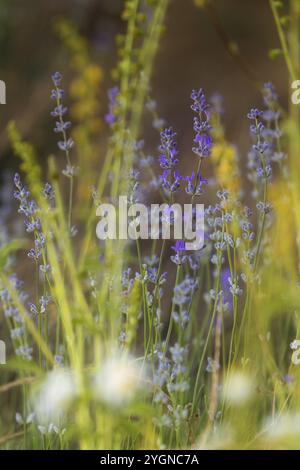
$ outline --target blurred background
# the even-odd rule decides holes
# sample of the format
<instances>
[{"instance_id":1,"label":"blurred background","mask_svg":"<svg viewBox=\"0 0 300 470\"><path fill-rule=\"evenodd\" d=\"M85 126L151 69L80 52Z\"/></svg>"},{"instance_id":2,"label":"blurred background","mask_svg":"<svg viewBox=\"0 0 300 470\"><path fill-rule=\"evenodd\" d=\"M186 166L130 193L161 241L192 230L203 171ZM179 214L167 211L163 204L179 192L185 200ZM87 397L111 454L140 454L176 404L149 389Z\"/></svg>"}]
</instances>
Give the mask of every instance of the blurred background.
<instances>
[{"instance_id":1,"label":"blurred background","mask_svg":"<svg viewBox=\"0 0 300 470\"><path fill-rule=\"evenodd\" d=\"M152 94L159 104L159 114L180 132L180 147L183 153L190 153L192 138L191 113L189 103L190 89L202 86L208 95L218 90L223 96L228 139L237 143L242 159L248 147L248 126L246 114L251 106L259 105L260 97L257 84L272 81L278 89L283 106L287 99L287 74L283 59L269 60L269 50L278 47L278 40L271 15L268 0L217 0L213 9L197 8L193 0L172 0L167 16L166 31L162 38L159 52L154 69ZM55 22L62 17L71 21L86 40L94 61L101 66L103 73L101 89L101 109L104 115L107 109L106 89L113 84L110 72L116 61L115 35L124 31L125 24L120 17L123 5L123 0L46 0L39 2L32 0L0 0L0 78L7 83L7 105L1 106L0 121L0 162L1 174L6 169L12 169L17 165L10 149L6 131L7 121L14 119L26 139L33 140L40 156L56 151L56 144L52 132L53 123L49 112L51 105L49 98L51 87L50 73L60 69L68 79L71 73L65 49L55 30ZM150 146L154 152L158 142L153 142L151 134Z\"/></svg>"}]
</instances>

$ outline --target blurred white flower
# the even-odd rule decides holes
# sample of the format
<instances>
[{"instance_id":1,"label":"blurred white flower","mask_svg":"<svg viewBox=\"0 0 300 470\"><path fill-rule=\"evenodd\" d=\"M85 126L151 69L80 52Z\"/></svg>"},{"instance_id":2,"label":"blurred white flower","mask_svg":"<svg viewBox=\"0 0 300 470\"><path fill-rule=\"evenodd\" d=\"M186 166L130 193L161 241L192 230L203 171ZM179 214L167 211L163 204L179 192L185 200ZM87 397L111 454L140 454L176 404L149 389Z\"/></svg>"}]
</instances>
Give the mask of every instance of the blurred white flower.
<instances>
[{"instance_id":1,"label":"blurred white flower","mask_svg":"<svg viewBox=\"0 0 300 470\"><path fill-rule=\"evenodd\" d=\"M213 432L209 436L205 436L205 433L200 435L194 445L192 445L192 449L199 450L220 450L228 448L229 449L233 447L234 443L235 435L234 430L228 425L215 425Z\"/></svg>"},{"instance_id":2,"label":"blurred white flower","mask_svg":"<svg viewBox=\"0 0 300 470\"><path fill-rule=\"evenodd\" d=\"M39 432L43 435L54 433L62 436L65 434L66 430L65 428L61 429L52 423L51 423L46 427L47 426L38 425L38 428Z\"/></svg>"},{"instance_id":3,"label":"blurred white flower","mask_svg":"<svg viewBox=\"0 0 300 470\"><path fill-rule=\"evenodd\" d=\"M300 434L300 412L296 412L295 414L287 413L269 419L266 424L265 428L267 431L267 436L272 439L276 439L280 438L293 436L299 438Z\"/></svg>"},{"instance_id":4,"label":"blurred white flower","mask_svg":"<svg viewBox=\"0 0 300 470\"><path fill-rule=\"evenodd\" d=\"M49 424L54 422L58 422L64 412L75 394L75 383L73 375L69 369L58 368L47 374L46 378L37 391L34 397L33 405L38 422L43 425Z\"/></svg>"},{"instance_id":5,"label":"blurred white flower","mask_svg":"<svg viewBox=\"0 0 300 470\"><path fill-rule=\"evenodd\" d=\"M253 378L243 372L239 371L234 371L229 374L223 385L223 396L225 400L235 405L241 405L245 403L249 399L253 393L255 388L255 384Z\"/></svg>"},{"instance_id":6,"label":"blurred white flower","mask_svg":"<svg viewBox=\"0 0 300 470\"><path fill-rule=\"evenodd\" d=\"M27 424L31 424L33 421L35 417L35 413L30 413L27 417L23 417L18 411L15 416L17 424L22 425Z\"/></svg>"},{"instance_id":7,"label":"blurred white flower","mask_svg":"<svg viewBox=\"0 0 300 470\"><path fill-rule=\"evenodd\" d=\"M300 340L295 339L291 344L290 342L290 348L295 352L293 352L291 360L294 365L299 365L300 363L300 349L299 351L300 345Z\"/></svg>"},{"instance_id":8,"label":"blurred white flower","mask_svg":"<svg viewBox=\"0 0 300 470\"><path fill-rule=\"evenodd\" d=\"M141 369L133 359L125 355L120 357L113 357L106 359L98 372L95 376L95 392L96 396L109 405L114 406L119 406L132 400L141 385Z\"/></svg>"},{"instance_id":9,"label":"blurred white flower","mask_svg":"<svg viewBox=\"0 0 300 470\"><path fill-rule=\"evenodd\" d=\"M296 338L294 341L290 343L290 348L294 350L298 349L300 346L300 340L296 340Z\"/></svg>"}]
</instances>

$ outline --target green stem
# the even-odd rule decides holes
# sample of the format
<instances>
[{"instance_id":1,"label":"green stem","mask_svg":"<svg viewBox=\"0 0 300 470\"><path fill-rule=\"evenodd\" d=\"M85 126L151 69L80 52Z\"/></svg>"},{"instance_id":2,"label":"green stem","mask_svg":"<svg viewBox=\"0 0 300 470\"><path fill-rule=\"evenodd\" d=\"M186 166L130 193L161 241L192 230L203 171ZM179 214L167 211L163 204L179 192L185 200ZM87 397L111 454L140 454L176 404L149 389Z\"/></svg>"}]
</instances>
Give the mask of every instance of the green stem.
<instances>
[{"instance_id":1,"label":"green stem","mask_svg":"<svg viewBox=\"0 0 300 470\"><path fill-rule=\"evenodd\" d=\"M166 340L163 349L165 355L168 349L168 346L171 336L173 325L173 313L175 305L174 301L174 297L172 301L172 302L170 315L168 329L166 337ZM174 287L174 291L178 284L180 276L181 267L180 263L178 266L177 264L176 277L175 283Z\"/></svg>"},{"instance_id":2,"label":"green stem","mask_svg":"<svg viewBox=\"0 0 300 470\"><path fill-rule=\"evenodd\" d=\"M290 55L286 38L281 24L279 15L276 6L276 2L273 0L269 0L270 7L274 18L279 38L281 45L282 50L286 63L290 76L293 81L297 79L296 74Z\"/></svg>"}]
</instances>

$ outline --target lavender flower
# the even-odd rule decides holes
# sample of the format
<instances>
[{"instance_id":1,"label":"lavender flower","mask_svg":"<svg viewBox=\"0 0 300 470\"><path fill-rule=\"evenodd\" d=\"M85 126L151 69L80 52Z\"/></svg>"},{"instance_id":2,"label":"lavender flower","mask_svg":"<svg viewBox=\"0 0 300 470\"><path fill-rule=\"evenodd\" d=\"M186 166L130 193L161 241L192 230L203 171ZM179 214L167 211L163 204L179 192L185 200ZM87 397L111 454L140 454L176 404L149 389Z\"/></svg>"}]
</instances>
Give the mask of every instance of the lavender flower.
<instances>
[{"instance_id":1,"label":"lavender flower","mask_svg":"<svg viewBox=\"0 0 300 470\"><path fill-rule=\"evenodd\" d=\"M233 297L234 296L241 296L243 292L243 290L239 287L238 282L238 277L235 278L237 279L233 279L230 277L228 277L228 281L230 286L229 289Z\"/></svg>"},{"instance_id":2,"label":"lavender flower","mask_svg":"<svg viewBox=\"0 0 300 470\"><path fill-rule=\"evenodd\" d=\"M154 375L153 380L154 385L161 387L163 387L168 381L170 376L170 372L171 366L169 359L163 353L159 351L157 354L158 361L158 365Z\"/></svg>"},{"instance_id":3,"label":"lavender flower","mask_svg":"<svg viewBox=\"0 0 300 470\"><path fill-rule=\"evenodd\" d=\"M197 145L192 148L193 152L201 158L204 157L208 157L210 154L212 146L212 138L209 132L211 128L209 121L210 118L208 110L209 110L209 105L206 100L203 89L193 90L191 96L193 103L190 108L199 115L194 118L194 125L193 127L195 132L194 143Z\"/></svg>"},{"instance_id":4,"label":"lavender flower","mask_svg":"<svg viewBox=\"0 0 300 470\"><path fill-rule=\"evenodd\" d=\"M24 319L19 310L15 305L11 295L8 289L4 289L0 284L0 297L3 304L4 314L7 319L9 319L10 333L15 349L16 354L26 360L31 361L32 359L33 348L28 345L28 335L25 326ZM19 280L16 274L11 274L9 281L11 286L15 291L15 293L21 303L25 306L28 296L23 290L23 282Z\"/></svg>"},{"instance_id":5,"label":"lavender flower","mask_svg":"<svg viewBox=\"0 0 300 470\"><path fill-rule=\"evenodd\" d=\"M265 134L265 127L261 121L263 115L263 111L254 108L250 110L247 116L251 121L254 121L254 123L250 125L250 133L254 138L256 142L252 145L252 149L248 156L249 160L248 167L253 173L249 175L249 179L255 183L257 178L260 179L269 179L272 175L272 169L270 163L270 153L272 148L272 144ZM255 179L254 172L256 172L256 177Z\"/></svg>"},{"instance_id":6,"label":"lavender flower","mask_svg":"<svg viewBox=\"0 0 300 470\"><path fill-rule=\"evenodd\" d=\"M203 193L203 186L207 184L208 184L208 180L205 178L200 174L197 175L197 179L195 182L195 172L192 172L191 176L186 176L182 178L187 182L187 184L185 190L187 194L192 195L190 196L199 195Z\"/></svg>"},{"instance_id":7,"label":"lavender flower","mask_svg":"<svg viewBox=\"0 0 300 470\"><path fill-rule=\"evenodd\" d=\"M185 380L184 375L187 369L186 362L187 358L188 348L184 346L180 346L177 342L173 347L170 347L170 351L172 360L171 379L167 386L169 392L183 392L189 389L189 383Z\"/></svg>"},{"instance_id":8,"label":"lavender flower","mask_svg":"<svg viewBox=\"0 0 300 470\"><path fill-rule=\"evenodd\" d=\"M58 87L60 86L62 78L63 78L62 74L58 71L56 72L52 75L52 79L54 83L55 86Z\"/></svg>"},{"instance_id":9,"label":"lavender flower","mask_svg":"<svg viewBox=\"0 0 300 470\"><path fill-rule=\"evenodd\" d=\"M187 275L183 281L174 288L174 296L173 298L174 304L178 306L182 306L186 304L189 304L192 298L193 293L197 289L198 285L198 281Z\"/></svg>"},{"instance_id":10,"label":"lavender flower","mask_svg":"<svg viewBox=\"0 0 300 470\"><path fill-rule=\"evenodd\" d=\"M20 338L23 334L24 334L25 330L24 326L20 327L11 329L10 334L12 339Z\"/></svg>"},{"instance_id":11,"label":"lavender flower","mask_svg":"<svg viewBox=\"0 0 300 470\"><path fill-rule=\"evenodd\" d=\"M224 268L221 273L221 281L222 297L223 305L226 305L226 310L232 310L233 304L232 296L230 290L231 285L229 281L230 275L231 277L230 269L228 268Z\"/></svg>"},{"instance_id":12,"label":"lavender flower","mask_svg":"<svg viewBox=\"0 0 300 470\"><path fill-rule=\"evenodd\" d=\"M177 169L176 171L172 172L169 170L165 170L160 177L160 181L162 186L167 192L171 193L175 193L180 187L180 182L183 178Z\"/></svg>"},{"instance_id":13,"label":"lavender flower","mask_svg":"<svg viewBox=\"0 0 300 470\"><path fill-rule=\"evenodd\" d=\"M21 346L16 349L16 355L19 356L28 361L32 361L33 357L33 348L25 345L26 346Z\"/></svg>"},{"instance_id":14,"label":"lavender flower","mask_svg":"<svg viewBox=\"0 0 300 470\"><path fill-rule=\"evenodd\" d=\"M34 248L30 249L28 253L28 257L33 259L36 261L41 257L44 247L45 249L46 240L45 236L42 231L41 221L38 216L39 210L34 200L30 200L30 193L27 189L22 183L19 174L15 174L14 179L14 183L16 187L16 191L14 193L14 197L18 200L20 204L19 209L19 213L22 213L25 217L24 224L28 233L34 233Z\"/></svg>"},{"instance_id":15,"label":"lavender flower","mask_svg":"<svg viewBox=\"0 0 300 470\"><path fill-rule=\"evenodd\" d=\"M210 155L212 144L212 138L210 135L204 134L196 134L194 141L198 146L197 147L193 147L192 151L200 157L206 157Z\"/></svg>"},{"instance_id":16,"label":"lavender flower","mask_svg":"<svg viewBox=\"0 0 300 470\"><path fill-rule=\"evenodd\" d=\"M247 115L248 119L252 120L256 120L260 118L263 114L264 113L256 108L252 108L248 114Z\"/></svg>"},{"instance_id":17,"label":"lavender flower","mask_svg":"<svg viewBox=\"0 0 300 470\"><path fill-rule=\"evenodd\" d=\"M46 183L43 190L43 194L46 199L50 200L54 199L55 195L54 189L53 188L51 184L47 183Z\"/></svg>"},{"instance_id":18,"label":"lavender flower","mask_svg":"<svg viewBox=\"0 0 300 470\"><path fill-rule=\"evenodd\" d=\"M269 203L264 203L263 201L259 201L256 205L256 207L261 213L268 214L272 209L272 205Z\"/></svg>"},{"instance_id":19,"label":"lavender flower","mask_svg":"<svg viewBox=\"0 0 300 470\"><path fill-rule=\"evenodd\" d=\"M171 127L161 132L160 137L161 135L161 143L159 149L161 153L159 160L161 168L166 170L170 170L174 168L178 163L178 159L175 157L178 155L176 138L176 134Z\"/></svg>"},{"instance_id":20,"label":"lavender flower","mask_svg":"<svg viewBox=\"0 0 300 470\"><path fill-rule=\"evenodd\" d=\"M263 98L265 106L270 109L273 108L273 109L278 106L278 95L276 91L275 86L270 82L268 82L264 84L263 89Z\"/></svg>"},{"instance_id":21,"label":"lavender flower","mask_svg":"<svg viewBox=\"0 0 300 470\"><path fill-rule=\"evenodd\" d=\"M51 296L47 295L43 295L40 299L39 301L40 305L40 311L41 313L45 313L47 307L52 300Z\"/></svg>"},{"instance_id":22,"label":"lavender flower","mask_svg":"<svg viewBox=\"0 0 300 470\"><path fill-rule=\"evenodd\" d=\"M262 91L264 100L266 108L263 113L263 117L262 117L266 124L264 131L264 137L268 140L269 144L269 157L271 161L277 162L280 164L285 160L286 154L282 150L280 139L284 133L280 127L280 122L281 112L280 107L278 101L278 96L275 88L272 83L265 83Z\"/></svg>"},{"instance_id":23,"label":"lavender flower","mask_svg":"<svg viewBox=\"0 0 300 470\"><path fill-rule=\"evenodd\" d=\"M62 140L58 141L57 146L58 144L59 149L66 153L67 161L70 165L69 152L74 146L74 142L72 138L67 136L67 131L71 126L71 121L64 121L64 115L67 113L68 109L63 103L64 95L64 91L60 87L62 79L62 74L59 72L57 72L52 75L52 80L54 84L55 88L51 92L51 99L56 100L56 105L54 109L51 113L53 117L57 118L56 125L54 129L54 132L62 134Z\"/></svg>"},{"instance_id":24,"label":"lavender flower","mask_svg":"<svg viewBox=\"0 0 300 470\"><path fill-rule=\"evenodd\" d=\"M178 265L182 264L187 260L187 256L183 253L185 253L185 244L184 240L177 240L174 246L171 247L174 252L175 250L175 255L172 255L171 257L171 261Z\"/></svg>"}]
</instances>

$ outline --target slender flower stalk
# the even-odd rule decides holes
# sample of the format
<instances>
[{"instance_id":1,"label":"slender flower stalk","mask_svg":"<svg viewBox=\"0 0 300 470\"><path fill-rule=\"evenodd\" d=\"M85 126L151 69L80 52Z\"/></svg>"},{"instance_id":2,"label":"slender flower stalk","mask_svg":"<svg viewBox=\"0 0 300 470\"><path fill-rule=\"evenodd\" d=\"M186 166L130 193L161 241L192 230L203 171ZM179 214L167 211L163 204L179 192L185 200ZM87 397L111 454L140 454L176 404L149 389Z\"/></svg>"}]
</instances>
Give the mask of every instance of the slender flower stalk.
<instances>
[{"instance_id":1,"label":"slender flower stalk","mask_svg":"<svg viewBox=\"0 0 300 470\"><path fill-rule=\"evenodd\" d=\"M72 221L72 214L73 194L75 170L74 166L72 164L70 156L70 151L74 146L74 141L67 133L71 126L71 122L63 119L68 110L68 108L63 104L64 96L64 91L61 87L62 75L60 72L55 72L52 76L52 80L55 88L51 91L51 98L56 101L56 106L50 114L57 119L55 129L54 127L54 132L62 134L63 140L58 141L58 148L65 153L67 162L66 168L63 172L64 175L70 179L69 203L68 210L68 224L69 230L71 233Z\"/></svg>"}]
</instances>

